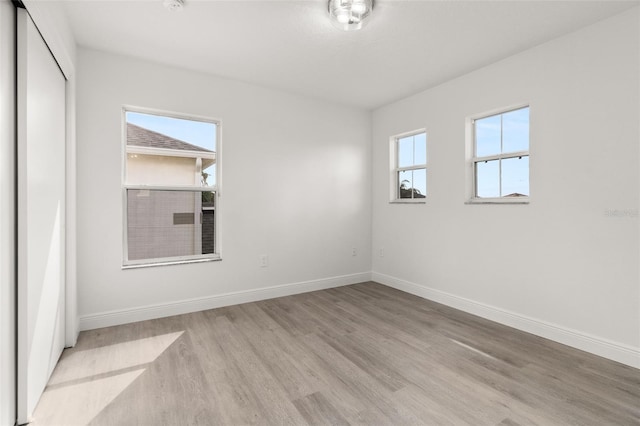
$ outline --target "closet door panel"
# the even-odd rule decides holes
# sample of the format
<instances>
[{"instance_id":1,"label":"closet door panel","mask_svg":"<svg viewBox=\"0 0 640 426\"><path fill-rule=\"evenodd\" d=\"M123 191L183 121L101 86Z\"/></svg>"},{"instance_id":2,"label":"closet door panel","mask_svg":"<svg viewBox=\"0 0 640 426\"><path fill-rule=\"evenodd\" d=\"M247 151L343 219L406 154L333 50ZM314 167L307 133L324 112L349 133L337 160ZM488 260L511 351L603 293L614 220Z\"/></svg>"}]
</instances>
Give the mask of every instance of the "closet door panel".
<instances>
[{"instance_id":1,"label":"closet door panel","mask_svg":"<svg viewBox=\"0 0 640 426\"><path fill-rule=\"evenodd\" d=\"M26 10L20 9L18 13L18 380L18 416L20 421L28 421L64 348L65 314L65 141L65 78Z\"/></svg>"}]
</instances>

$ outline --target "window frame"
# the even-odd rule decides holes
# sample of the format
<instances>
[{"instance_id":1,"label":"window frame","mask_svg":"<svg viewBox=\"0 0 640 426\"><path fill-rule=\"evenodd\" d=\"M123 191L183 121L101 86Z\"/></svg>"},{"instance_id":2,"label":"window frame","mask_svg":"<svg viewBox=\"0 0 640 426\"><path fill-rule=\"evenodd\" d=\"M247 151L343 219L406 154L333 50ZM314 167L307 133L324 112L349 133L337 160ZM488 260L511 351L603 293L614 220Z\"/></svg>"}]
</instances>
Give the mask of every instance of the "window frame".
<instances>
[{"instance_id":1,"label":"window frame","mask_svg":"<svg viewBox=\"0 0 640 426\"><path fill-rule=\"evenodd\" d=\"M219 200L221 196L221 164L220 160L222 149L222 120L214 118L150 108L127 105L123 105L121 111L121 182L123 227L122 232L122 269L130 269L181 264L198 263L222 260L222 250L219 232ZM164 185L128 184L126 180L127 176L127 112L139 113L186 120L210 123L216 125L216 144L215 148L216 160L215 185L210 186ZM128 260L128 199L127 190L147 190L193 192L212 192L215 204L214 241L215 252L206 254L132 260ZM153 150L159 152L164 150L159 148ZM175 157L184 156L179 154Z\"/></svg>"},{"instance_id":2,"label":"window frame","mask_svg":"<svg viewBox=\"0 0 640 426\"><path fill-rule=\"evenodd\" d=\"M477 163L488 161L503 160L512 158L527 157L531 159L531 149L530 145L531 137L531 103L522 103L470 116L466 120L467 158L467 172L469 185L467 193L467 199L466 204L529 204L531 196L530 173L529 168L529 195L520 197L477 197ZM525 108L529 108L529 149L525 151L516 151L502 152L502 128L501 131L501 153L477 157L476 154L476 141L475 122L479 120L508 113ZM502 168L500 164L499 173L499 181L502 185Z\"/></svg>"},{"instance_id":3,"label":"window frame","mask_svg":"<svg viewBox=\"0 0 640 426\"><path fill-rule=\"evenodd\" d=\"M425 188L428 181L427 176L428 152L427 133L426 128L423 128L390 136L390 167L391 171L390 176L390 203L395 204L426 204L427 192L424 198L400 198L399 187L400 189L399 172L425 169ZM405 167L399 167L399 141L405 138L415 136L421 134L425 135L425 164L415 164Z\"/></svg>"}]
</instances>

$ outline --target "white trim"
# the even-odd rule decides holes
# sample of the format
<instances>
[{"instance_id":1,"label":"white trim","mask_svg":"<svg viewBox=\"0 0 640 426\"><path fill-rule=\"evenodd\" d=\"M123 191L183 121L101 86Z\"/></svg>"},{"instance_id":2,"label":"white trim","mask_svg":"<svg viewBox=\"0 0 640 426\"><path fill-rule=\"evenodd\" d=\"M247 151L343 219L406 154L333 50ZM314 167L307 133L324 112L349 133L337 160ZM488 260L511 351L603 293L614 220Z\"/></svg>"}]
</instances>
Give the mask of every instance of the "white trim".
<instances>
[{"instance_id":1,"label":"white trim","mask_svg":"<svg viewBox=\"0 0 640 426\"><path fill-rule=\"evenodd\" d=\"M640 347L634 347L565 327L523 315L428 287L376 272L371 272L371 280L417 296L449 306L502 324L600 356L640 369Z\"/></svg>"},{"instance_id":2,"label":"white trim","mask_svg":"<svg viewBox=\"0 0 640 426\"><path fill-rule=\"evenodd\" d=\"M525 108L530 107L530 103L519 103L517 104L513 104L509 106L500 108L493 109L485 112L471 115L467 118L471 120L471 125L475 121L501 114L512 112L521 109Z\"/></svg>"},{"instance_id":3,"label":"white trim","mask_svg":"<svg viewBox=\"0 0 640 426\"><path fill-rule=\"evenodd\" d=\"M76 118L76 78L73 74L68 77L66 84L66 130L67 134L66 147L66 217L65 256L66 264L65 269L66 273L65 302L65 347L75 347L79 333L79 322L77 296L77 179Z\"/></svg>"},{"instance_id":4,"label":"white trim","mask_svg":"<svg viewBox=\"0 0 640 426\"><path fill-rule=\"evenodd\" d=\"M211 309L227 306L269 299L359 283L369 281L371 277L370 272L352 274L261 288L202 297L173 302L143 306L127 309L104 312L96 314L81 316L80 321L80 329L84 331L94 329L171 316Z\"/></svg>"},{"instance_id":5,"label":"white trim","mask_svg":"<svg viewBox=\"0 0 640 426\"><path fill-rule=\"evenodd\" d=\"M180 256L159 258L155 258L135 260L126 261L122 266L122 270L150 267L197 263L222 260L220 256L216 253L211 254Z\"/></svg>"},{"instance_id":6,"label":"white trim","mask_svg":"<svg viewBox=\"0 0 640 426\"><path fill-rule=\"evenodd\" d=\"M27 256L27 248L23 241L26 234L26 221L18 219L26 217L27 193L24 172L20 165L27 153L24 129L27 127L25 98L26 90L26 78L20 78L20 70L26 69L27 63L26 52L27 36L27 24L28 14L25 10L18 8L16 32L17 42L16 60L17 72L16 80L17 92L17 125L16 129L17 139L16 189L17 193L16 227L17 249L16 253L17 263L16 283L17 287L17 313L16 317L17 325L16 392L17 424L29 423L30 414L28 405L28 378L27 365L29 361L28 341L29 331L28 313L25 305L28 298L28 288L20 283L26 283L28 277Z\"/></svg>"},{"instance_id":7,"label":"white trim","mask_svg":"<svg viewBox=\"0 0 640 426\"><path fill-rule=\"evenodd\" d=\"M394 199L389 201L389 204L426 204L426 197L424 198L412 198L398 199Z\"/></svg>"},{"instance_id":8,"label":"white trim","mask_svg":"<svg viewBox=\"0 0 640 426\"><path fill-rule=\"evenodd\" d=\"M465 201L465 204L530 204L530 197L526 196L522 197L513 197L491 198L473 198L469 200Z\"/></svg>"},{"instance_id":9,"label":"white trim","mask_svg":"<svg viewBox=\"0 0 640 426\"><path fill-rule=\"evenodd\" d=\"M504 160L519 157L517 158L526 157L530 157L529 151L514 151L512 152L500 153L482 157L476 157L473 159L474 163L484 162L498 160Z\"/></svg>"},{"instance_id":10,"label":"white trim","mask_svg":"<svg viewBox=\"0 0 640 426\"><path fill-rule=\"evenodd\" d=\"M196 192L216 192L215 186L195 186L187 185L181 186L159 185L148 185L126 184L122 186L128 190L168 191L187 191Z\"/></svg>"},{"instance_id":11,"label":"white trim","mask_svg":"<svg viewBox=\"0 0 640 426\"><path fill-rule=\"evenodd\" d=\"M173 111L129 105L123 105L123 112L133 112L151 115L155 115L186 120L204 122L219 125L221 124L221 120L217 118L187 113L178 113ZM123 120L126 124L126 116L123 115ZM126 139L126 131L125 133L125 141Z\"/></svg>"},{"instance_id":12,"label":"white trim","mask_svg":"<svg viewBox=\"0 0 640 426\"><path fill-rule=\"evenodd\" d=\"M23 0L25 7L46 43L66 79L69 80L75 73L74 61L72 55L76 52L69 52L68 47L59 30L59 25L50 15L46 7L43 10L43 2L36 0Z\"/></svg>"},{"instance_id":13,"label":"white trim","mask_svg":"<svg viewBox=\"0 0 640 426\"><path fill-rule=\"evenodd\" d=\"M394 139L400 139L404 138L418 135L422 133L426 133L426 128L421 128L419 129L418 129L393 135L391 138Z\"/></svg>"},{"instance_id":14,"label":"white trim","mask_svg":"<svg viewBox=\"0 0 640 426\"><path fill-rule=\"evenodd\" d=\"M537 319L414 283L376 272L363 272L354 274L280 285L264 288L234 292L179 301L104 312L80 317L80 330L82 331L159 318L263 300L365 282L372 281L485 318L529 333L640 369L640 349Z\"/></svg>"},{"instance_id":15,"label":"white trim","mask_svg":"<svg viewBox=\"0 0 640 426\"><path fill-rule=\"evenodd\" d=\"M16 122L16 98L15 94L16 76L16 8L13 3L3 0L0 4L0 202L2 206L0 210L0 425L14 425L16 418L16 332L16 273L15 266L16 222L15 205L16 189Z\"/></svg>"}]
</instances>

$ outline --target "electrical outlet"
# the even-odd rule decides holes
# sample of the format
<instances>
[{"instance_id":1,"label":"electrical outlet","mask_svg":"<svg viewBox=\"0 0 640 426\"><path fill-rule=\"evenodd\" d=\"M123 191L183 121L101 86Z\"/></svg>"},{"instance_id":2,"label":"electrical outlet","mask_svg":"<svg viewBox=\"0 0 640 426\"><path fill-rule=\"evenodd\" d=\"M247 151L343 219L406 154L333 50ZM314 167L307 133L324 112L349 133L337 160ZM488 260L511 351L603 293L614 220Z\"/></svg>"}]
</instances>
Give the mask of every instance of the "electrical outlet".
<instances>
[{"instance_id":1,"label":"electrical outlet","mask_svg":"<svg viewBox=\"0 0 640 426\"><path fill-rule=\"evenodd\" d=\"M268 255L264 254L260 255L259 256L259 266L265 268L263 267L268 267Z\"/></svg>"},{"instance_id":2,"label":"electrical outlet","mask_svg":"<svg viewBox=\"0 0 640 426\"><path fill-rule=\"evenodd\" d=\"M382 257L380 258L384 257L384 248L381 247L379 250L379 257Z\"/></svg>"},{"instance_id":3,"label":"electrical outlet","mask_svg":"<svg viewBox=\"0 0 640 426\"><path fill-rule=\"evenodd\" d=\"M352 256L357 256L357 248L353 247L352 250Z\"/></svg>"}]
</instances>

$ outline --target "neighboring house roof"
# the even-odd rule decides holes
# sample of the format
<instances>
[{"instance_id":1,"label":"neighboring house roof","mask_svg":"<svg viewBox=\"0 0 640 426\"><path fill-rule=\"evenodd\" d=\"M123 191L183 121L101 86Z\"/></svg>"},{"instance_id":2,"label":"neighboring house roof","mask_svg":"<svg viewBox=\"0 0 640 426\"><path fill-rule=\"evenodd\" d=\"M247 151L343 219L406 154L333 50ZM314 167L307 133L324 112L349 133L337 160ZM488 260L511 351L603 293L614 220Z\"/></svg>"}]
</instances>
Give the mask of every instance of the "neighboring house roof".
<instances>
[{"instance_id":1,"label":"neighboring house roof","mask_svg":"<svg viewBox=\"0 0 640 426\"><path fill-rule=\"evenodd\" d=\"M215 152L168 136L127 122L127 145L131 145L144 147L155 148L190 151L197 151L210 153Z\"/></svg>"},{"instance_id":2,"label":"neighboring house roof","mask_svg":"<svg viewBox=\"0 0 640 426\"><path fill-rule=\"evenodd\" d=\"M502 196L504 197L527 197L527 195L519 193L512 193L510 194Z\"/></svg>"}]
</instances>

